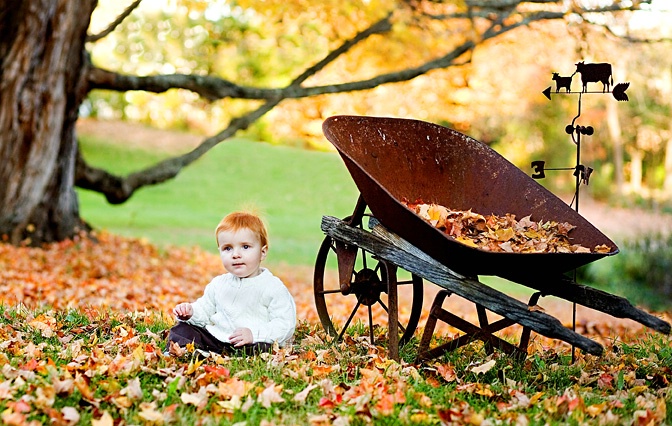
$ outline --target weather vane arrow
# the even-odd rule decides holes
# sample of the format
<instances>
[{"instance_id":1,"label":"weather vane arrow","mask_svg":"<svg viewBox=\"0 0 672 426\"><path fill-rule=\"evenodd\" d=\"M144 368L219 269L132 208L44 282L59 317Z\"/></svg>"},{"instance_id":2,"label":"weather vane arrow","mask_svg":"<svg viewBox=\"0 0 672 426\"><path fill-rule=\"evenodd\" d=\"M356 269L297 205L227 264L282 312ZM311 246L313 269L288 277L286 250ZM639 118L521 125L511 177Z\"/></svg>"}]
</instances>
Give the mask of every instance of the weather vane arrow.
<instances>
[{"instance_id":1,"label":"weather vane arrow","mask_svg":"<svg viewBox=\"0 0 672 426\"><path fill-rule=\"evenodd\" d=\"M611 92L613 97L618 101L629 101L628 95L625 93L629 87L631 83L627 82L625 83L620 83L616 84ZM548 86L542 93L548 100L552 100L551 96L552 90L552 86ZM595 93L606 93L604 92L556 92L556 93L565 95L568 94Z\"/></svg>"},{"instance_id":2,"label":"weather vane arrow","mask_svg":"<svg viewBox=\"0 0 672 426\"><path fill-rule=\"evenodd\" d=\"M542 92L550 102L551 99L551 86L549 86Z\"/></svg>"},{"instance_id":3,"label":"weather vane arrow","mask_svg":"<svg viewBox=\"0 0 672 426\"><path fill-rule=\"evenodd\" d=\"M550 100L551 100L551 93L552 87L550 86L542 92L547 99Z\"/></svg>"}]
</instances>

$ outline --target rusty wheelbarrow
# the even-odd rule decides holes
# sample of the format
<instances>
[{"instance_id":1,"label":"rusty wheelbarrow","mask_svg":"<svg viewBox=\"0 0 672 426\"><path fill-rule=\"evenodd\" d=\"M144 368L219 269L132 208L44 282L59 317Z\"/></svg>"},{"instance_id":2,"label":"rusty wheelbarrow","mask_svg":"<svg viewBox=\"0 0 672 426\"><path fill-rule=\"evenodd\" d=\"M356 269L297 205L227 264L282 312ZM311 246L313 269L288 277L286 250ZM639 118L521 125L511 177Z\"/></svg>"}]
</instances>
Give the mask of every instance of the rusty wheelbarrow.
<instances>
[{"instance_id":1,"label":"rusty wheelbarrow","mask_svg":"<svg viewBox=\"0 0 672 426\"><path fill-rule=\"evenodd\" d=\"M360 192L360 197L351 216L341 219L323 216L322 228L326 236L318 252L315 268L314 291L316 306L323 327L331 334L341 337L353 320L363 313L372 342L374 328L380 321L374 318L373 308L379 306L387 317L390 357L398 358L398 348L412 337L418 325L423 305L423 279L444 288L436 296L420 343L419 358L430 358L478 339L484 341L488 350L495 347L516 355L526 354L531 331L569 343L591 354L601 354L602 346L562 325L557 319L537 309L531 309L541 296L555 296L621 318L630 318L662 333L669 334L670 324L633 306L626 299L575 282L567 273L583 265L618 253L617 245L568 205L485 144L449 128L417 120L354 116L334 116L323 122L323 134L337 149ZM419 199L458 210L470 210L483 214L529 216L536 221L568 222L576 227L568 234L573 243L586 247L607 247L601 251L516 253L490 251L464 244L431 225L407 206L407 201ZM537 290L527 305L480 282L478 276L497 276ZM471 324L442 307L443 302L451 294L462 296L477 306L479 325ZM464 331L463 335L437 348L429 348L437 319ZM492 334L515 323L524 327L519 345L515 346ZM347 298L352 300L343 318L335 318L334 312ZM330 265L338 268L338 281L330 284L326 277ZM488 323L487 310L504 318ZM364 217L369 217L369 230L365 229Z\"/></svg>"}]
</instances>

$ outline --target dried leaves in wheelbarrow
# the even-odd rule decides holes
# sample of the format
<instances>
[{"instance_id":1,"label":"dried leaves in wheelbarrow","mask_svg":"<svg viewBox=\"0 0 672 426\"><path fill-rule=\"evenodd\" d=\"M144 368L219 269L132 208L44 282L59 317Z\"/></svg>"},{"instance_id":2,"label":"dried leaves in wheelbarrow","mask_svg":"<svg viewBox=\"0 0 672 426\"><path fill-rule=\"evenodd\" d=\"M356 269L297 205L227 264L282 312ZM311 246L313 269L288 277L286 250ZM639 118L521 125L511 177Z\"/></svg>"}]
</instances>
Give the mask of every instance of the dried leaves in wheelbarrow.
<instances>
[{"instance_id":1,"label":"dried leaves in wheelbarrow","mask_svg":"<svg viewBox=\"0 0 672 426\"><path fill-rule=\"evenodd\" d=\"M519 220L513 214L497 215L484 215L471 211L453 210L439 204L425 203L419 200L413 203L406 201L402 202L427 222L452 237L459 242L468 246L492 252L525 253L591 253L591 249L578 244L572 244L569 233L576 227L568 222L544 221L534 222L529 215ZM593 252L600 253L609 253L611 249L605 245L599 245L593 248Z\"/></svg>"}]
</instances>

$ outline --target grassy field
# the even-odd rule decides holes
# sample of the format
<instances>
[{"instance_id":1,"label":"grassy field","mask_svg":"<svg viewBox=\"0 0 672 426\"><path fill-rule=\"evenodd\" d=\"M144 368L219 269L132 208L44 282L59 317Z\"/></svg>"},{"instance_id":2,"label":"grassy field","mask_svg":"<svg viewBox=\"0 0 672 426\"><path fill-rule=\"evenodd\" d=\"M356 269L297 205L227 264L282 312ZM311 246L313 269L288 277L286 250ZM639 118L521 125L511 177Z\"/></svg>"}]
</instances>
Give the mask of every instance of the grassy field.
<instances>
[{"instance_id":1,"label":"grassy field","mask_svg":"<svg viewBox=\"0 0 672 426\"><path fill-rule=\"evenodd\" d=\"M265 264L269 266L312 266L324 235L320 228L322 215L344 217L352 213L359 193L339 155L335 152L320 152L237 139L220 144L200 159L183 170L175 179L156 186L142 188L122 205L110 205L101 194L79 189L81 215L95 228L123 236L145 238L160 247L172 246L199 246L215 254L214 229L223 215L236 209L252 209L262 214L269 227L271 249ZM83 154L90 164L123 176L149 166L168 156L166 152L145 150L122 145L117 142L84 136L81 141ZM481 277L483 281L500 290L523 297L529 296L527 289L496 277Z\"/></svg>"},{"instance_id":2,"label":"grassy field","mask_svg":"<svg viewBox=\"0 0 672 426\"><path fill-rule=\"evenodd\" d=\"M574 363L566 344L534 334L527 356L520 360L499 351L490 352L478 341L428 361L417 361L418 334L402 349L399 362L386 358L387 336L385 326L374 326L373 345L361 324L350 325L342 341L333 341L317 323L306 320L313 308L310 293L297 298L300 319L292 347L250 358L216 356L198 357L193 347L171 349L174 356L166 356L166 334L174 319L165 314L175 301L200 290L188 284L208 275L212 257L190 249L156 250L152 244L129 243L124 239L104 233L99 240L54 244L51 251L4 246L0 279L7 297L14 295L24 301L14 307L0 303L0 334L3 340L0 356L0 423L10 425L214 424L231 425L495 425L672 424L672 348L668 337L586 321L578 327L605 346L601 357L579 353ZM272 249L269 262L311 266L323 236L319 227L322 214L345 216L351 212L358 193L337 154L310 152L238 140L224 143L169 183L141 190L127 204L111 206L98 194L80 190L82 215L94 226L118 235L145 237L156 245L202 246L215 252L212 231L221 216L231 210L248 207L259 209L270 225ZM124 174L156 162L160 155L88 138L82 146L88 162ZM32 309L30 300L52 303L51 307ZM432 343L439 345L452 336L435 334Z\"/></svg>"},{"instance_id":3,"label":"grassy field","mask_svg":"<svg viewBox=\"0 0 672 426\"><path fill-rule=\"evenodd\" d=\"M487 356L481 344L473 344L427 362L414 363L416 344L403 347L400 363L385 357L385 330L378 330L377 345L369 345L353 325L342 342L331 342L324 332L302 321L298 326L293 347L254 357L225 357L215 354L199 359L192 348L181 349L179 357L162 355L165 344L163 335L172 322L154 312L100 312L93 309L31 311L0 306L0 329L5 349L0 354L0 422L4 425L232 425L239 426L304 425L308 426L345 425L656 425L671 424L670 388L672 352L666 338L642 334L635 342L612 342L601 357L586 355L571 364L565 349L538 344L523 362L497 351Z\"/></svg>"},{"instance_id":4,"label":"grassy field","mask_svg":"<svg viewBox=\"0 0 672 426\"><path fill-rule=\"evenodd\" d=\"M201 246L210 251L215 251L214 229L222 216L233 210L250 208L261 213L268 223L271 243L267 264L313 265L320 242L324 236L320 229L322 215L345 216L352 212L359 193L337 153L317 152L241 140L231 140L218 145L202 158L186 168L174 179L166 183L141 189L126 203L116 206L109 205L101 194L79 189L82 216L97 229L104 229L119 235L143 237L158 245ZM97 139L83 138L82 147L85 158L93 165L124 175L152 164L161 159L166 154L125 147Z\"/></svg>"}]
</instances>

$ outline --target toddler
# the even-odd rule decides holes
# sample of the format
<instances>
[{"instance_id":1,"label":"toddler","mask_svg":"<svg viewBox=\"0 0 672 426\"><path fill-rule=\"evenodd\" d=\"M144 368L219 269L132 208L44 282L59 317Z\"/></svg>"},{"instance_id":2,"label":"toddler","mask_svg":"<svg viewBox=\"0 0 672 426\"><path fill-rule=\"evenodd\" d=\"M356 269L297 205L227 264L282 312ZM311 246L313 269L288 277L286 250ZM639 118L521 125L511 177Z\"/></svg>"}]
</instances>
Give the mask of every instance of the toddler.
<instances>
[{"instance_id":1,"label":"toddler","mask_svg":"<svg viewBox=\"0 0 672 426\"><path fill-rule=\"evenodd\" d=\"M282 281L260 265L267 255L268 247L267 231L259 216L245 212L234 212L223 218L216 229L215 234L222 263L227 273L216 277L206 286L202 297L192 303L179 303L173 311L179 322L169 331L168 346L173 342L181 346L191 343L198 349L229 355L238 353L251 354L270 351L275 341L282 347L291 341L296 325L296 309L294 300Z\"/></svg>"}]
</instances>

